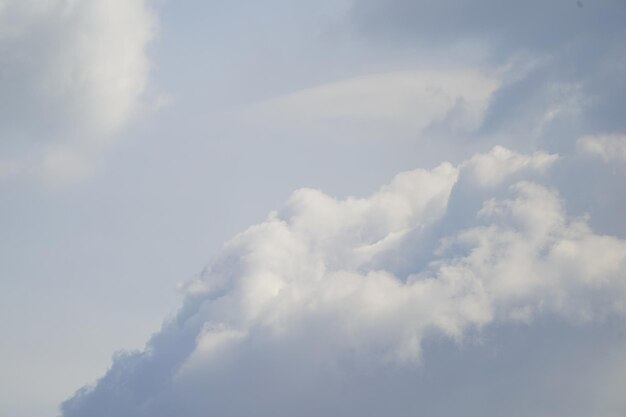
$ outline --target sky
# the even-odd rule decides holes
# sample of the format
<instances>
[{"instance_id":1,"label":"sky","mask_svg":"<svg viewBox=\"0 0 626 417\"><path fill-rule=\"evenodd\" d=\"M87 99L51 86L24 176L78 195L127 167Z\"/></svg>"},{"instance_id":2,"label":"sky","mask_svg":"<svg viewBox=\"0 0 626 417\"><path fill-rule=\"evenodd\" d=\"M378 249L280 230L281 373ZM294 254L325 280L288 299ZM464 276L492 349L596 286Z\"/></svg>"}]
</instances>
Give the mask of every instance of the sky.
<instances>
[{"instance_id":1,"label":"sky","mask_svg":"<svg viewBox=\"0 0 626 417\"><path fill-rule=\"evenodd\" d=\"M152 417L340 415L345 416L624 416L626 405L621 389L626 383L626 117L626 2L622 0L530 0L523 2L440 0L199 1L143 0L0 0L0 417Z\"/></svg>"}]
</instances>

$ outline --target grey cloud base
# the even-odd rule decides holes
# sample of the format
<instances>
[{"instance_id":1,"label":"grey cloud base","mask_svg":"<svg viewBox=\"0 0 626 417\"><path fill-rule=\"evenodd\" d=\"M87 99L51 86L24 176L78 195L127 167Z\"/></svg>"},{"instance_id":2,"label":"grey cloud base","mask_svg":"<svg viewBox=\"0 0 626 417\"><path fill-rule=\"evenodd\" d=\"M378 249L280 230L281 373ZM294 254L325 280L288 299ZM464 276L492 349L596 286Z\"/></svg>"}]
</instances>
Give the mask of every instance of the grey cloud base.
<instances>
[{"instance_id":1,"label":"grey cloud base","mask_svg":"<svg viewBox=\"0 0 626 417\"><path fill-rule=\"evenodd\" d=\"M149 342L145 351L118 355L108 373L95 386L85 388L62 405L63 417L133 416L286 415L405 415L558 416L617 415L626 403L615 388L626 379L623 315L626 309L626 240L593 232L586 217L567 215L566 204L556 189L546 186L560 169L582 168L595 159L590 153L564 157L538 152L528 156L498 147L455 166L445 163L433 169L403 172L369 198L336 200L314 189L296 190L284 208L232 239L198 279L187 284L184 307Z\"/></svg>"}]
</instances>

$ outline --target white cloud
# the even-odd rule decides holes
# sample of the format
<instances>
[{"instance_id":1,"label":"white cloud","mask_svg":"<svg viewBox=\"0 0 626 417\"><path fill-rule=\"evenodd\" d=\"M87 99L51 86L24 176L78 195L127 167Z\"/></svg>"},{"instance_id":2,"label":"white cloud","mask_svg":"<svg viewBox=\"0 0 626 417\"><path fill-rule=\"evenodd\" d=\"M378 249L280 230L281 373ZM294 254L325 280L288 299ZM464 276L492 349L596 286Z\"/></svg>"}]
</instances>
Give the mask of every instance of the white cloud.
<instances>
[{"instance_id":1,"label":"white cloud","mask_svg":"<svg viewBox=\"0 0 626 417\"><path fill-rule=\"evenodd\" d=\"M585 153L597 156L601 158L605 161L619 161L626 162L626 135L621 135L616 134L612 135L590 135L579 138L577 142L577 146L579 150Z\"/></svg>"},{"instance_id":2,"label":"white cloud","mask_svg":"<svg viewBox=\"0 0 626 417\"><path fill-rule=\"evenodd\" d=\"M541 152L537 152L533 155L525 155L514 152L506 148L499 146L495 146L490 153L480 154L474 156L462 165L465 170L467 175L471 177L471 181L475 182L481 186L491 186L496 185L505 180L507 176L520 172L531 171L543 171L553 163L559 156Z\"/></svg>"},{"instance_id":3,"label":"white cloud","mask_svg":"<svg viewBox=\"0 0 626 417\"><path fill-rule=\"evenodd\" d=\"M106 376L92 389L85 390L64 404L64 417L185 415L198 416L208 413L244 415L252 410L265 415L294 415L306 405L332 404L332 410L357 410L370 399L361 395L358 405L340 396L342 383L366 389L359 377L389 379L395 388L402 386L402 377L382 370L395 367L419 362L425 345L439 339L462 341L471 333L513 323L533 323L554 315L572 323L596 322L626 311L626 241L592 232L585 218L570 218L557 191L541 184L549 166L558 162L555 156L539 153L527 156L499 147L486 154L476 156L455 167L447 162L429 171L419 170L401 173L369 198L337 200L314 189L296 190L284 208L229 241L201 277L187 286L187 299L181 311L149 343L146 352L120 357ZM250 385L250 379L258 378L267 365L271 371L267 381ZM395 389L371 394L375 397L394 398ZM465 220L457 219L465 211Z\"/></svg>"},{"instance_id":4,"label":"white cloud","mask_svg":"<svg viewBox=\"0 0 626 417\"><path fill-rule=\"evenodd\" d=\"M626 121L619 110L625 106L626 89L623 80L626 69L624 44L626 9L623 2L583 2L585 7L579 7L576 2L549 2L534 0L516 3L513 7L503 7L501 2L490 0L467 2L452 0L429 1L399 0L355 0L351 14L356 32L369 42L378 41L384 47L428 58L437 54L455 56L461 50L488 67L503 65L509 67L510 75L504 74L500 88L493 96L478 139L484 138L485 134L498 136L498 143L526 149L547 148L553 151L567 152L571 148L573 139L589 132L603 131L623 133L626 129Z\"/></svg>"},{"instance_id":5,"label":"white cloud","mask_svg":"<svg viewBox=\"0 0 626 417\"><path fill-rule=\"evenodd\" d=\"M480 126L491 95L499 86L498 79L474 70L412 70L360 76L337 81L299 91L261 103L249 109L247 117L252 123L293 134L313 131L318 134L332 132L364 138L400 137L417 135L424 129L432 125L445 122L453 129L460 132L470 132Z\"/></svg>"},{"instance_id":6,"label":"white cloud","mask_svg":"<svg viewBox=\"0 0 626 417\"><path fill-rule=\"evenodd\" d=\"M148 81L149 63L146 48L155 35L155 17L144 0L87 1L83 0L0 0L0 88L3 92L0 102L0 119L2 127L0 142L6 158L10 158L23 166L22 171L38 171L41 165L45 174L47 163L61 147L67 148L62 152L80 154L85 163L123 126L138 112Z\"/></svg>"}]
</instances>

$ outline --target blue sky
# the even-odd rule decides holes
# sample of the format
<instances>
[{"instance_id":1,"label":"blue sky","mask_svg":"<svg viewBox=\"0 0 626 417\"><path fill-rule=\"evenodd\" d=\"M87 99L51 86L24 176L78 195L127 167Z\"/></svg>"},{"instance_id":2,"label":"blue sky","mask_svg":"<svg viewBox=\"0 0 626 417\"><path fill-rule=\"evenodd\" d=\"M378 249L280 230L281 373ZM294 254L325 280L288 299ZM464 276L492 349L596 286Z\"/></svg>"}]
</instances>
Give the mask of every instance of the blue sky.
<instances>
[{"instance_id":1,"label":"blue sky","mask_svg":"<svg viewBox=\"0 0 626 417\"><path fill-rule=\"evenodd\" d=\"M620 0L528 2L383 0L231 2L0 0L0 285L0 365L0 416L32 417L249 415L252 409L263 415L413 415L454 416L464 409L481 416L534 416L622 415L626 405L616 389L626 381L623 316L626 308L626 191L626 124L623 112L626 99L626 3Z\"/></svg>"}]
</instances>

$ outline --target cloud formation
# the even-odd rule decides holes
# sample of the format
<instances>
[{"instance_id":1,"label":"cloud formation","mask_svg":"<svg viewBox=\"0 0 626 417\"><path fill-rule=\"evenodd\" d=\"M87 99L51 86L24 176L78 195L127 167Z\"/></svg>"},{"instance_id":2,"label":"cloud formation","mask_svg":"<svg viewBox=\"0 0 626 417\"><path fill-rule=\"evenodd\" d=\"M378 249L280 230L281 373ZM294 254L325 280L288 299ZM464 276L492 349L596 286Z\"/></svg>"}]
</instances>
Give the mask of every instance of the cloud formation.
<instances>
[{"instance_id":1,"label":"cloud formation","mask_svg":"<svg viewBox=\"0 0 626 417\"><path fill-rule=\"evenodd\" d=\"M0 91L0 144L4 158L5 173L34 175L63 179L83 175L88 171L89 162L85 160L137 113L148 82L149 63L146 48L155 35L155 18L144 0L120 1L0 0Z\"/></svg>"},{"instance_id":2,"label":"cloud formation","mask_svg":"<svg viewBox=\"0 0 626 417\"><path fill-rule=\"evenodd\" d=\"M466 134L481 126L491 96L500 84L497 77L466 69L458 70L421 70L392 72L355 77L313 87L263 102L249 109L247 119L254 124L291 134L304 132L308 135L323 137L340 135L355 137L360 140L383 137L404 138L421 134L427 128L444 124L457 133Z\"/></svg>"},{"instance_id":3,"label":"cloud formation","mask_svg":"<svg viewBox=\"0 0 626 417\"><path fill-rule=\"evenodd\" d=\"M605 161L626 161L626 135L590 135L578 139L577 144L579 149L586 153L600 157Z\"/></svg>"},{"instance_id":4,"label":"cloud formation","mask_svg":"<svg viewBox=\"0 0 626 417\"><path fill-rule=\"evenodd\" d=\"M357 32L370 41L382 42L387 47L413 49L428 55L433 49L448 51L451 55L461 50L488 67L504 69L502 86L494 95L477 138L497 137L497 143L525 149L543 148L558 152L567 152L573 149L577 137L599 132L624 133L626 125L619 110L625 106L626 86L623 75L626 71L624 39L625 35L626 3L618 0L591 2L563 0L547 2L532 0L505 4L492 0L468 1L356 0L351 15Z\"/></svg>"},{"instance_id":5,"label":"cloud formation","mask_svg":"<svg viewBox=\"0 0 626 417\"><path fill-rule=\"evenodd\" d=\"M559 344L589 331L585 323L606 323L626 313L626 240L593 232L585 217L570 217L557 190L545 185L562 158L541 151L527 156L498 146L457 165L444 163L430 170L419 169L401 173L370 197L338 200L312 188L295 191L283 208L231 240L197 279L185 285L186 299L180 311L150 340L144 352L118 354L109 372L93 387L86 387L62 405L62 417L134 416L198 416L214 413L221 415L318 415L328 413L347 415L381 415L381 403L403 416L431 407L432 415L457 415L468 403L455 379L459 372L484 372L473 368L473 359L488 367L491 359L481 356L487 347L474 345L461 357L447 346L459 346L495 330L495 340L508 354L525 356L508 345L510 338L497 336L520 327L528 335L553 325L562 337L552 343L531 341L546 355L556 355L565 348ZM443 378L458 401L458 410L423 403L439 379ZM473 403L471 411L495 415L502 404L492 392L482 405ZM555 408L562 416L557 395L546 402L533 405L540 414ZM541 384L547 368L529 358L529 366L537 372L530 384ZM593 404L593 395L581 396L579 410L606 410ZM525 371L500 364L512 382ZM610 395L602 407L621 407L624 401ZM525 395L535 403L541 392L531 387ZM504 399L519 388L514 385L502 388ZM596 369L604 382L626 374L609 375ZM488 375L482 386L497 384L497 375ZM427 353L432 345L439 346L445 354ZM432 376L422 373L429 365L439 370ZM521 408L510 415L524 415ZM532 339L521 339L526 346ZM558 395L572 395L566 390Z\"/></svg>"}]
</instances>

